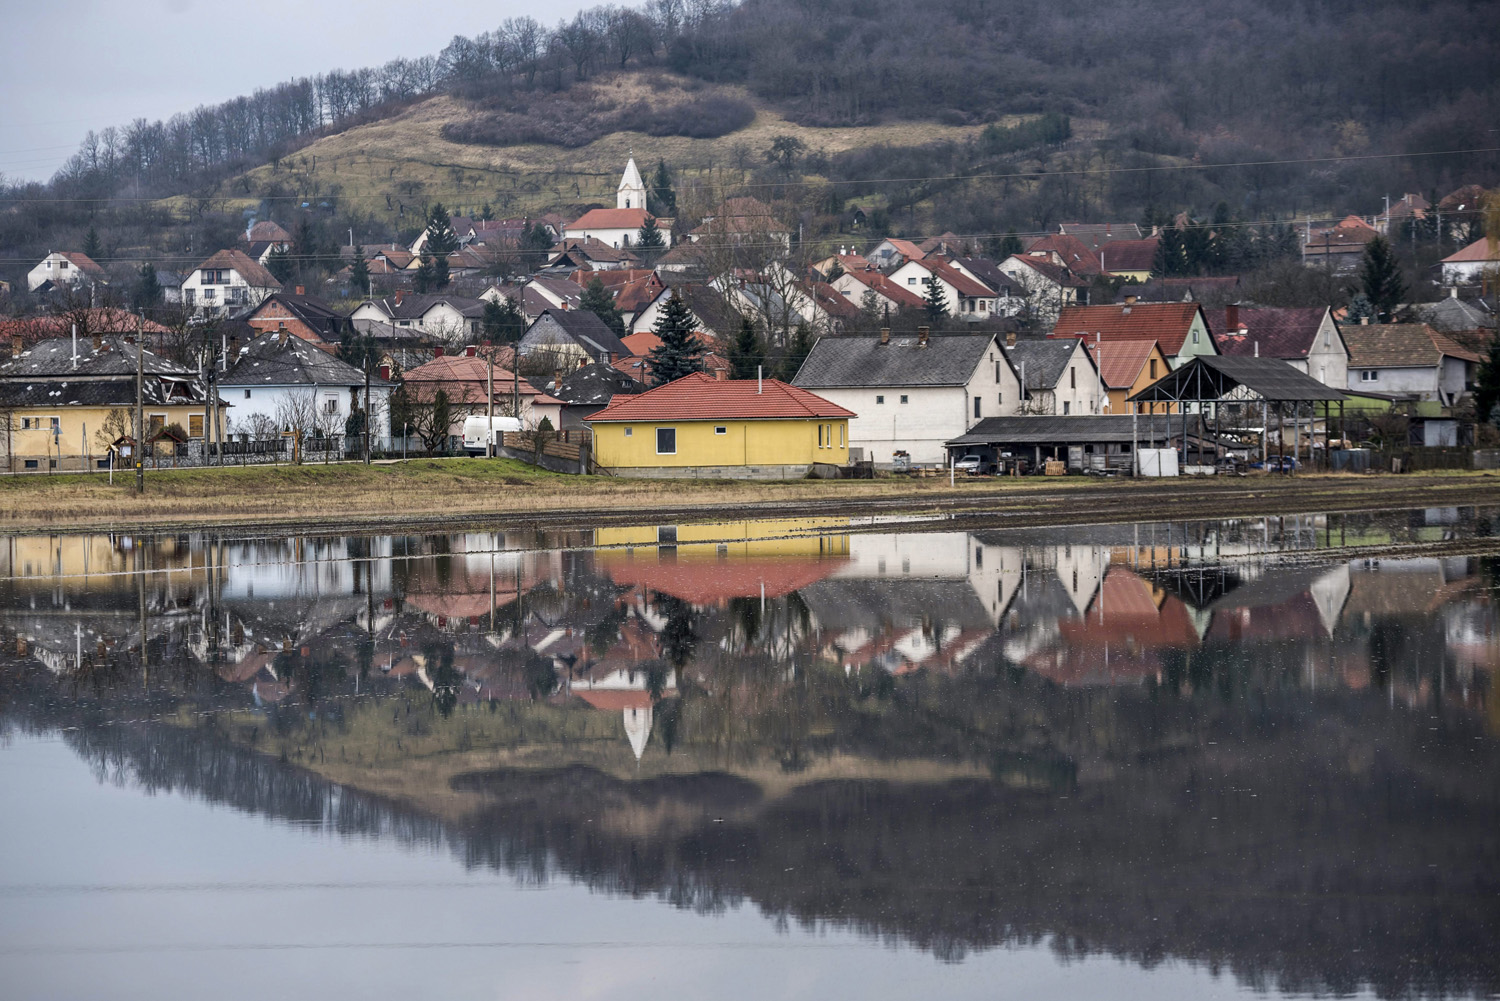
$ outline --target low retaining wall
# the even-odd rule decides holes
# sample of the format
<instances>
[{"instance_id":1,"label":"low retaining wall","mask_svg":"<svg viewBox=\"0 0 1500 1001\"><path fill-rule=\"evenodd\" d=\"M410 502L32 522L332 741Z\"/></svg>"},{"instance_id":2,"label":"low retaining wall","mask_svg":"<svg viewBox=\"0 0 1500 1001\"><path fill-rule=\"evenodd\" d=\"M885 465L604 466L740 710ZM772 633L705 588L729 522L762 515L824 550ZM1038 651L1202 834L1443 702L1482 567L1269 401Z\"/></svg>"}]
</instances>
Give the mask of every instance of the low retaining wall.
<instances>
[{"instance_id":1,"label":"low retaining wall","mask_svg":"<svg viewBox=\"0 0 1500 1001\"><path fill-rule=\"evenodd\" d=\"M785 480L806 478L811 468L811 464L793 464L787 465L669 467L617 467L607 470L610 474L621 477L671 479Z\"/></svg>"}]
</instances>

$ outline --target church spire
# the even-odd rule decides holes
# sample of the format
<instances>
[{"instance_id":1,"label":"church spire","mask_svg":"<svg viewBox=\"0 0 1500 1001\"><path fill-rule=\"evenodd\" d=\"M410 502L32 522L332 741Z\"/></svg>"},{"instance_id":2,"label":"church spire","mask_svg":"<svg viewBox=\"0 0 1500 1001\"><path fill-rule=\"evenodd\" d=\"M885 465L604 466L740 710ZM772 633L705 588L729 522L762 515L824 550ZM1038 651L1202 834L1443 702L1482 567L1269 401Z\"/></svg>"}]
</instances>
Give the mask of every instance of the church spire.
<instances>
[{"instance_id":1,"label":"church spire","mask_svg":"<svg viewBox=\"0 0 1500 1001\"><path fill-rule=\"evenodd\" d=\"M646 209L646 186L632 155L629 159L617 191L617 209Z\"/></svg>"}]
</instances>

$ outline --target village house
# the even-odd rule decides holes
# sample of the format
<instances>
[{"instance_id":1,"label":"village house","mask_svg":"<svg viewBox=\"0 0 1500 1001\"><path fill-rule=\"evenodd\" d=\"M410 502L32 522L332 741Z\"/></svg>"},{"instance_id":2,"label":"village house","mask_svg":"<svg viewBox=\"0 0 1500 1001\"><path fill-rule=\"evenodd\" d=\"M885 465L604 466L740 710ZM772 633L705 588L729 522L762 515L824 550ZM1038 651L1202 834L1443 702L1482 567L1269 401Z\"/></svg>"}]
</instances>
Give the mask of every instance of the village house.
<instances>
[{"instance_id":1,"label":"village house","mask_svg":"<svg viewBox=\"0 0 1500 1001\"><path fill-rule=\"evenodd\" d=\"M857 307L864 308L867 293L873 293L873 305L879 310L922 309L925 303L922 295L892 281L879 271L871 268L858 271L848 271L834 279L830 285Z\"/></svg>"},{"instance_id":2,"label":"village house","mask_svg":"<svg viewBox=\"0 0 1500 1001\"><path fill-rule=\"evenodd\" d=\"M1140 413L1175 413L1175 404L1126 403L1129 397L1149 386L1170 371L1168 360L1154 340L1124 340L1098 341L1084 340L1085 346L1096 365L1107 396L1105 412L1112 414L1129 414L1133 409Z\"/></svg>"},{"instance_id":3,"label":"village house","mask_svg":"<svg viewBox=\"0 0 1500 1001\"><path fill-rule=\"evenodd\" d=\"M403 381L414 407L433 408L439 389L446 395L450 410L449 437L460 435L464 419L469 416L486 416L492 403L495 416L518 416L525 424L534 425L546 417L555 429L562 426L562 401L542 390L510 367L502 367L499 362L506 355L502 352L470 347L460 354L439 356L405 373Z\"/></svg>"},{"instance_id":4,"label":"village house","mask_svg":"<svg viewBox=\"0 0 1500 1001\"><path fill-rule=\"evenodd\" d=\"M1098 253L1075 236L1066 234L1050 234L1027 242L1024 256L1033 259L1040 258L1065 268L1076 277L1089 279L1104 272Z\"/></svg>"},{"instance_id":5,"label":"village house","mask_svg":"<svg viewBox=\"0 0 1500 1001\"><path fill-rule=\"evenodd\" d=\"M864 256L871 265L882 272L886 272L902 265L911 260L925 256L918 246L910 241L896 238L886 238Z\"/></svg>"},{"instance_id":6,"label":"village house","mask_svg":"<svg viewBox=\"0 0 1500 1001\"><path fill-rule=\"evenodd\" d=\"M971 322L987 319L996 312L997 292L959 270L940 257L910 260L889 275L891 281L926 300L931 283L935 280L942 289L949 315Z\"/></svg>"},{"instance_id":7,"label":"village house","mask_svg":"<svg viewBox=\"0 0 1500 1001\"><path fill-rule=\"evenodd\" d=\"M1348 348L1348 390L1357 394L1375 394L1397 400L1436 402L1443 406L1451 406L1470 390L1483 358L1425 324L1364 324L1341 327L1341 332Z\"/></svg>"},{"instance_id":8,"label":"village house","mask_svg":"<svg viewBox=\"0 0 1500 1001\"><path fill-rule=\"evenodd\" d=\"M277 223L270 221L261 221L250 224L243 239L247 256L264 266L268 261L273 253L279 251L289 253L294 249L294 241L292 235Z\"/></svg>"},{"instance_id":9,"label":"village house","mask_svg":"<svg viewBox=\"0 0 1500 1001\"><path fill-rule=\"evenodd\" d=\"M564 277L535 276L522 286L517 302L527 323L533 322L547 309L576 310L581 304L583 285ZM493 285L481 294L481 298L498 303L502 302L508 292Z\"/></svg>"},{"instance_id":10,"label":"village house","mask_svg":"<svg viewBox=\"0 0 1500 1001\"><path fill-rule=\"evenodd\" d=\"M271 333L283 330L328 352L335 352L344 335L354 329L348 317L335 311L321 299L306 295L304 286L295 286L293 293L281 292L274 293L239 317L258 333Z\"/></svg>"},{"instance_id":11,"label":"village house","mask_svg":"<svg viewBox=\"0 0 1500 1001\"><path fill-rule=\"evenodd\" d=\"M1445 285L1478 284L1488 275L1492 281L1500 274L1500 242L1493 245L1487 236L1478 240L1440 261L1441 283Z\"/></svg>"},{"instance_id":12,"label":"village house","mask_svg":"<svg viewBox=\"0 0 1500 1001\"><path fill-rule=\"evenodd\" d=\"M1098 369L1081 339L1065 338L1033 339L1008 341L1005 349L1008 361L1019 376L1023 397L1017 412L1023 415L1078 416L1103 414L1108 398Z\"/></svg>"},{"instance_id":13,"label":"village house","mask_svg":"<svg viewBox=\"0 0 1500 1001\"><path fill-rule=\"evenodd\" d=\"M628 162L617 190L617 204L614 209L602 208L590 210L567 226L562 234L564 238L581 240L592 238L611 248L627 248L637 242L640 230L650 218L661 236L664 248L672 245L672 219L655 219L647 210L647 188L632 156Z\"/></svg>"},{"instance_id":14,"label":"village house","mask_svg":"<svg viewBox=\"0 0 1500 1001\"><path fill-rule=\"evenodd\" d=\"M1139 240L1114 240L1099 249L1097 253L1101 269L1105 273L1134 282L1146 282L1152 275L1160 239L1153 237Z\"/></svg>"},{"instance_id":15,"label":"village house","mask_svg":"<svg viewBox=\"0 0 1500 1001\"><path fill-rule=\"evenodd\" d=\"M379 299L365 299L350 315L350 320L358 327L365 321L387 324L398 330L414 330L432 340L456 346L479 336L482 330L484 302L479 299L449 294L409 294L399 290L393 296Z\"/></svg>"},{"instance_id":16,"label":"village house","mask_svg":"<svg viewBox=\"0 0 1500 1001\"><path fill-rule=\"evenodd\" d=\"M612 247L593 237L565 239L549 253L548 269L572 269L576 272L613 271L638 267L641 259L627 249Z\"/></svg>"},{"instance_id":17,"label":"village house","mask_svg":"<svg viewBox=\"0 0 1500 1001\"><path fill-rule=\"evenodd\" d=\"M285 330L264 333L242 346L218 381L220 395L234 406L234 432L246 439L288 433L324 437L344 434L350 414L365 409L366 374L312 343ZM389 397L395 386L378 376L370 376L371 432L376 439L389 437Z\"/></svg>"},{"instance_id":18,"label":"village house","mask_svg":"<svg viewBox=\"0 0 1500 1001\"><path fill-rule=\"evenodd\" d=\"M568 371L588 363L611 363L614 359L628 356L631 352L596 314L583 310L563 310L547 309L528 328L517 346L522 358L549 359L553 367Z\"/></svg>"},{"instance_id":19,"label":"village house","mask_svg":"<svg viewBox=\"0 0 1500 1001\"><path fill-rule=\"evenodd\" d=\"M944 442L959 435L983 418L1018 413L1022 399L1019 377L1006 353L991 334L928 335L924 327L916 336L892 335L884 329L879 334L819 338L792 383L854 413L849 422L851 459L872 460L879 468L891 468L897 453L904 453L913 464L938 464L945 461Z\"/></svg>"},{"instance_id":20,"label":"village house","mask_svg":"<svg viewBox=\"0 0 1500 1001\"><path fill-rule=\"evenodd\" d=\"M42 340L28 348L12 337L9 359L0 365L0 463L11 472L107 468L112 447L121 438L134 437L134 412L137 396L137 365L142 367L147 442L167 427L180 426L185 438L202 440L212 408L227 406L221 399L210 402L207 388L198 374L150 351L141 352L131 338L113 335L71 336Z\"/></svg>"},{"instance_id":21,"label":"village house","mask_svg":"<svg viewBox=\"0 0 1500 1001\"><path fill-rule=\"evenodd\" d=\"M182 305L201 316L227 316L239 308L257 305L270 295L281 290L282 284L263 266L238 249L220 250L197 266L185 279L181 287Z\"/></svg>"},{"instance_id":22,"label":"village house","mask_svg":"<svg viewBox=\"0 0 1500 1001\"><path fill-rule=\"evenodd\" d=\"M586 420L610 404L614 399L643 394L648 388L647 384L610 365L595 363L578 369L548 388L551 395L561 401L561 416L557 426L563 429L585 426Z\"/></svg>"},{"instance_id":23,"label":"village house","mask_svg":"<svg viewBox=\"0 0 1500 1001\"><path fill-rule=\"evenodd\" d=\"M1357 269L1363 257L1367 244L1381 234L1377 229L1356 215L1350 215L1332 225L1316 228L1308 226L1305 233L1303 248L1303 261L1306 266L1329 270L1335 273L1349 273Z\"/></svg>"},{"instance_id":24,"label":"village house","mask_svg":"<svg viewBox=\"0 0 1500 1001\"><path fill-rule=\"evenodd\" d=\"M628 329L631 334L652 333L668 300L675 295L686 305L693 318L694 330L708 342L727 344L737 334L741 324L741 314L734 309L728 298L715 288L706 284L674 282L663 287L630 321Z\"/></svg>"},{"instance_id":25,"label":"village house","mask_svg":"<svg viewBox=\"0 0 1500 1001\"><path fill-rule=\"evenodd\" d=\"M587 421L594 431L596 461L615 475L690 478L793 479L805 477L816 464L846 465L848 460L848 421L855 414L814 394L774 379L717 381L703 372L679 379L636 396L616 400Z\"/></svg>"},{"instance_id":26,"label":"village house","mask_svg":"<svg viewBox=\"0 0 1500 1001\"><path fill-rule=\"evenodd\" d=\"M1247 307L1232 305L1221 309L1204 311L1218 353L1227 356L1249 356L1278 358L1327 386L1342 390L1347 384L1349 352L1328 307L1285 308Z\"/></svg>"},{"instance_id":27,"label":"village house","mask_svg":"<svg viewBox=\"0 0 1500 1001\"><path fill-rule=\"evenodd\" d=\"M690 237L695 243L707 240L737 245L752 244L768 253L772 245L779 245L784 250L790 250L792 228L778 219L772 207L752 197L734 197L726 200L702 219L702 224L691 232Z\"/></svg>"},{"instance_id":28,"label":"village house","mask_svg":"<svg viewBox=\"0 0 1500 1001\"><path fill-rule=\"evenodd\" d=\"M92 285L105 279L104 269L82 252L51 252L28 273L27 280L28 290L32 292L47 291L44 287L50 282L53 288L69 287L74 288L84 284Z\"/></svg>"},{"instance_id":29,"label":"village house","mask_svg":"<svg viewBox=\"0 0 1500 1001\"><path fill-rule=\"evenodd\" d=\"M1010 281L1006 297L997 299L996 308L1001 315L1029 317L1037 328L1044 329L1052 325L1059 313L1065 309L1088 301L1088 282L1065 267L1044 257L1024 254L1010 256L997 267Z\"/></svg>"},{"instance_id":30,"label":"village house","mask_svg":"<svg viewBox=\"0 0 1500 1001\"><path fill-rule=\"evenodd\" d=\"M1155 340L1174 369L1195 355L1218 353L1202 309L1197 303L1139 303L1128 297L1125 303L1093 306L1081 306L1064 309L1054 325L1052 336L1059 338L1085 338L1091 340Z\"/></svg>"}]
</instances>

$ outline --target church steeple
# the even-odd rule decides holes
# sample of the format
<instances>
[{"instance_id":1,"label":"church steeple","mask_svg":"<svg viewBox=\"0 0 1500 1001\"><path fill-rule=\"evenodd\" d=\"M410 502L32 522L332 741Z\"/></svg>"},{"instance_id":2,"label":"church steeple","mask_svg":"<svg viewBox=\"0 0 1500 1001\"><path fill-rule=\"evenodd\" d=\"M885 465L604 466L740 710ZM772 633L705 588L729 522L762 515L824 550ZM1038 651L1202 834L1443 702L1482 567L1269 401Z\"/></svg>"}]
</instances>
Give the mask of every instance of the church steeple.
<instances>
[{"instance_id":1,"label":"church steeple","mask_svg":"<svg viewBox=\"0 0 1500 1001\"><path fill-rule=\"evenodd\" d=\"M617 192L617 209L646 209L646 185L632 156L628 161Z\"/></svg>"}]
</instances>

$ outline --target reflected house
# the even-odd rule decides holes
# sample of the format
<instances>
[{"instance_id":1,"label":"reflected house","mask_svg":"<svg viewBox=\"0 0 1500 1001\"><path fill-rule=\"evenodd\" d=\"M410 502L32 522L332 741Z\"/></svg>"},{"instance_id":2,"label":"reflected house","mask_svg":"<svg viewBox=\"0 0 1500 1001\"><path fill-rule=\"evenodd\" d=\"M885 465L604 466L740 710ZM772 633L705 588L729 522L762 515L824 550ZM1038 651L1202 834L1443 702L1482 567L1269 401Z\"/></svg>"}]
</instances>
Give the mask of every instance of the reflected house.
<instances>
[{"instance_id":1,"label":"reflected house","mask_svg":"<svg viewBox=\"0 0 1500 1001\"><path fill-rule=\"evenodd\" d=\"M1088 605L1081 614L1060 619L1056 646L1032 652L1024 662L1028 668L1056 683L1068 686L1134 685L1160 674L1163 666L1161 656L1164 650L1193 650L1200 641L1190 611L1181 599L1153 587L1146 579L1130 571L1115 567L1108 569Z\"/></svg>"},{"instance_id":2,"label":"reflected house","mask_svg":"<svg viewBox=\"0 0 1500 1001\"><path fill-rule=\"evenodd\" d=\"M1346 564L1330 568L1277 569L1243 581L1236 589L1211 604L1212 621L1205 637L1206 642L1237 643L1290 639L1328 638L1332 636L1350 592L1350 573Z\"/></svg>"},{"instance_id":3,"label":"reflected house","mask_svg":"<svg viewBox=\"0 0 1500 1001\"><path fill-rule=\"evenodd\" d=\"M631 655L641 651L641 633L637 631L631 639L624 640L602 660L590 666L571 680L567 690L597 710L621 713L626 736L637 761L641 759L652 729L655 703L661 698L675 695L677 691L677 672L657 661L658 685L653 691L652 672L635 658L624 664L617 655L622 648Z\"/></svg>"}]
</instances>

